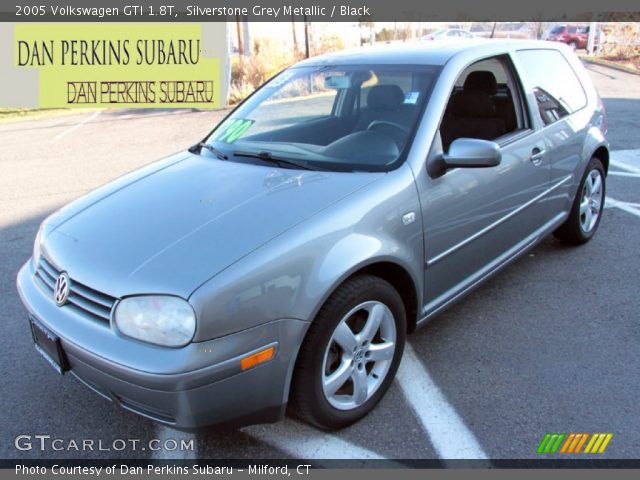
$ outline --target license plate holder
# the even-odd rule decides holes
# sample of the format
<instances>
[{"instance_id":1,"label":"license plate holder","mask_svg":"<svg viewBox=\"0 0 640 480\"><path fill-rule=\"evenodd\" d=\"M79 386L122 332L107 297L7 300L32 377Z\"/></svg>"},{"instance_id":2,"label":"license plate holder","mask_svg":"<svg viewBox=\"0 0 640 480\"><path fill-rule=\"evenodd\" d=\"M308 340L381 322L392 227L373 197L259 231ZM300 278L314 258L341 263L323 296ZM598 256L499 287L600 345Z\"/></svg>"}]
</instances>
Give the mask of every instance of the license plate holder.
<instances>
[{"instance_id":1,"label":"license plate holder","mask_svg":"<svg viewBox=\"0 0 640 480\"><path fill-rule=\"evenodd\" d=\"M29 321L34 344L36 349L59 374L64 374L69 368L65 354L58 336L52 332L33 316L29 316Z\"/></svg>"}]
</instances>

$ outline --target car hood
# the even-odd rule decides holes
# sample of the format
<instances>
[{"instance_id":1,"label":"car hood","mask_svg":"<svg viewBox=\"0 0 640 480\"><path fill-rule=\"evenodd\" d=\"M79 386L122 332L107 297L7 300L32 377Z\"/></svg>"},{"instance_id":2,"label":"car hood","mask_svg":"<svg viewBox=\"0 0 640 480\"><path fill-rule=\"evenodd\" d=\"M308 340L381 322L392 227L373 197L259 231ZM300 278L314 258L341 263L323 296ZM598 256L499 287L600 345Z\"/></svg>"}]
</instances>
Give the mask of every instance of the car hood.
<instances>
[{"instance_id":1,"label":"car hood","mask_svg":"<svg viewBox=\"0 0 640 480\"><path fill-rule=\"evenodd\" d=\"M359 173L304 171L217 160L208 155L195 155L187 152L170 158L123 178L79 200L60 212L45 235L44 252L59 269L66 270L72 279L92 288L116 297L132 294L165 293L187 297L200 285L241 258L285 231L380 177L381 173Z\"/></svg>"}]
</instances>

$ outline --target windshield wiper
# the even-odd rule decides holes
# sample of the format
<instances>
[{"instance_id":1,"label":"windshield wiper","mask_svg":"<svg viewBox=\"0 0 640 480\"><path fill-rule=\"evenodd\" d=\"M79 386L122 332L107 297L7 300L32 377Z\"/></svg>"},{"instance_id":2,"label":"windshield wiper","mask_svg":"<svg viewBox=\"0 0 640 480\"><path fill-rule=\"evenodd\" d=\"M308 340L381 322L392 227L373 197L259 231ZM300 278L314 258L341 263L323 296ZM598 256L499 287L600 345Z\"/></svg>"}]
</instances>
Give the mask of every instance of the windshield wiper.
<instances>
[{"instance_id":1,"label":"windshield wiper","mask_svg":"<svg viewBox=\"0 0 640 480\"><path fill-rule=\"evenodd\" d=\"M274 163L280 166L288 166L300 169L309 170L319 170L319 168L316 168L304 163L272 155L270 152L265 151L254 153L255 152L235 151L233 153L234 156L242 157L255 158L268 162Z\"/></svg>"},{"instance_id":2,"label":"windshield wiper","mask_svg":"<svg viewBox=\"0 0 640 480\"><path fill-rule=\"evenodd\" d=\"M218 159L223 160L228 160L228 156L224 153L211 145L205 142L199 142L199 143L189 148L190 153L196 153L196 151L200 151L205 148L215 155Z\"/></svg>"}]
</instances>

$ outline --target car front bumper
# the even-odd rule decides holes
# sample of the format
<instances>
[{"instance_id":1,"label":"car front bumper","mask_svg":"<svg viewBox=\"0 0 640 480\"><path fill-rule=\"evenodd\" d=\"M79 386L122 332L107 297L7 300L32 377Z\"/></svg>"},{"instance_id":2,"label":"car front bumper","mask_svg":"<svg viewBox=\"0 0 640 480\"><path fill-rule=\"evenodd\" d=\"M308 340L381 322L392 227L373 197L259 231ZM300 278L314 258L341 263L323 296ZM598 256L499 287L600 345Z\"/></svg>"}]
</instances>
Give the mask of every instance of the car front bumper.
<instances>
[{"instance_id":1,"label":"car front bumper","mask_svg":"<svg viewBox=\"0 0 640 480\"><path fill-rule=\"evenodd\" d=\"M163 348L123 337L110 326L89 320L65 306L57 307L50 295L39 287L34 279L35 272L30 259L18 272L17 285L20 296L30 315L59 337L71 372L87 386L105 398L129 410L158 422L183 430L191 430L214 425L238 426L278 421L283 416L287 401L289 384L298 349L308 326L308 322L292 319L280 319L213 340L189 344L182 348ZM240 367L240 358L267 346L276 346L276 355L272 360L244 371Z\"/></svg>"}]
</instances>

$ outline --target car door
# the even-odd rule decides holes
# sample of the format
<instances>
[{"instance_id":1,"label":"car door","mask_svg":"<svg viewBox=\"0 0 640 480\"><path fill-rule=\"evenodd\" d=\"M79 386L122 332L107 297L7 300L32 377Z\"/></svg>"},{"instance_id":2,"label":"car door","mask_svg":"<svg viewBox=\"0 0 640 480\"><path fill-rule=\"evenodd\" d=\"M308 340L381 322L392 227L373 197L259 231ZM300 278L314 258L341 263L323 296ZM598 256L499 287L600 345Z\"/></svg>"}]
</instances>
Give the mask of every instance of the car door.
<instances>
[{"instance_id":1,"label":"car door","mask_svg":"<svg viewBox=\"0 0 640 480\"><path fill-rule=\"evenodd\" d=\"M502 159L498 166L489 168L452 168L439 176L428 176L427 181L418 186L421 201L424 231L425 263L424 314L428 316L435 313L452 300L533 242L544 218L544 199L550 176L550 165L546 156L542 134L533 128L523 97L521 83L507 55L478 62L465 70L456 84L461 84L463 92L468 89L468 78L473 71L482 71L477 77L491 77L485 72L491 72L499 86L511 100L516 120L509 130L493 140L501 147ZM438 137L427 162L436 162L446 148ZM456 101L451 98L440 129L440 136L447 138L447 115ZM494 122L493 118L480 118L480 125ZM491 92L497 95L494 88L487 88Z\"/></svg>"},{"instance_id":2,"label":"car door","mask_svg":"<svg viewBox=\"0 0 640 480\"><path fill-rule=\"evenodd\" d=\"M524 74L525 88L533 93L531 109L536 115L544 134L546 154L551 166L550 194L547 200L546 219L550 220L557 218L568 212L572 206L575 181L574 175L583 155L583 144L590 118L589 114L584 108L587 104L586 94L575 72L562 53L554 49L526 49L516 51L516 59L520 64ZM552 71L554 75L548 75L546 71Z\"/></svg>"}]
</instances>

